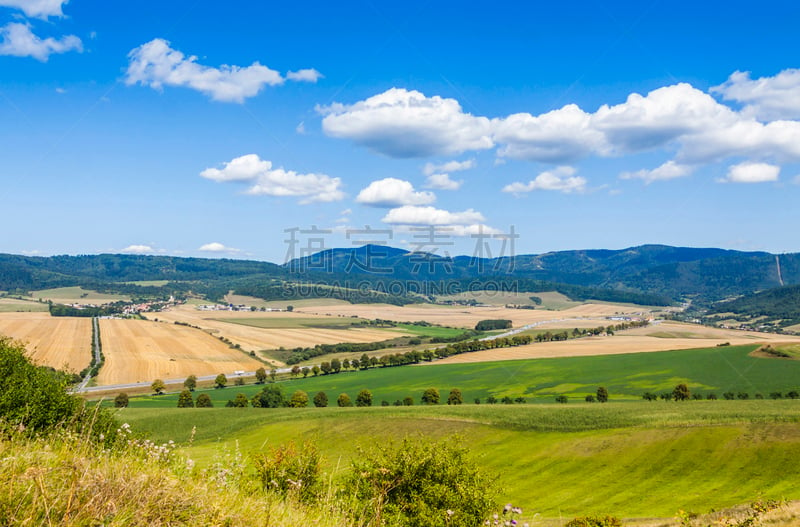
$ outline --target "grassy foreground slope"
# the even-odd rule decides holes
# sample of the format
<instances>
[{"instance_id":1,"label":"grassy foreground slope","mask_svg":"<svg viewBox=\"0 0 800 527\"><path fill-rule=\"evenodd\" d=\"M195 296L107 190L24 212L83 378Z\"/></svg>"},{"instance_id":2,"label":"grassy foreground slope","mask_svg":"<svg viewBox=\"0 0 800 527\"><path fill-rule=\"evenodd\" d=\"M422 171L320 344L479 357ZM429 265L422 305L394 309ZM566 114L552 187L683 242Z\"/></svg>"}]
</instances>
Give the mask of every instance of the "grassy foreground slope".
<instances>
[{"instance_id":1,"label":"grassy foreground slope","mask_svg":"<svg viewBox=\"0 0 800 527\"><path fill-rule=\"evenodd\" d=\"M302 378L281 384L287 397L295 390L303 390L312 395L324 390L333 404L340 393L348 393L353 400L360 389L370 389L376 405L383 400L391 403L410 395L418 402L423 391L430 387L438 387L445 401L450 388L460 388L467 403L493 395L498 398L505 396L527 398L529 402L552 402L555 395L566 394L574 400L595 392L598 386L606 386L613 400L638 399L647 391L658 393L672 390L677 383L687 383L693 392L705 394L714 392L720 399L724 392L747 392L752 399L757 392L766 397L773 391L786 392L800 389L800 361L764 358L749 356L758 346L748 345L649 353L459 364L393 367ZM223 405L238 393L255 394L262 386L248 385L208 391L215 405ZM131 407L176 407L176 395L131 399Z\"/></svg>"},{"instance_id":2,"label":"grassy foreground slope","mask_svg":"<svg viewBox=\"0 0 800 527\"><path fill-rule=\"evenodd\" d=\"M758 497L800 499L800 491L794 483L800 476L796 453L800 445L800 401L754 401L665 403L496 406L293 409L126 409L118 416L137 429L153 434L157 440L187 441L194 426L197 430L189 454L205 464L237 448L245 454L292 440L313 439L329 460L328 471L335 472L359 453L357 449L418 434L437 438L457 435L503 481L502 498L549 518L592 513L610 513L625 517L672 517L678 509L703 512L750 501Z\"/></svg>"}]
</instances>

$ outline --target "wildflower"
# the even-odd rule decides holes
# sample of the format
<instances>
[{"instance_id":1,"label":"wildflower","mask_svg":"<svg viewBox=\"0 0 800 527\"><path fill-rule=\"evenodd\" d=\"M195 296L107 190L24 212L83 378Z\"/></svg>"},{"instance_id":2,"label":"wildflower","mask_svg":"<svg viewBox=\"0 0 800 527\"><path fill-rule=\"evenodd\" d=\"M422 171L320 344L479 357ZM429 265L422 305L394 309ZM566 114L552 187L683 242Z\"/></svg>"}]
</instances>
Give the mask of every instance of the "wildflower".
<instances>
[{"instance_id":1,"label":"wildflower","mask_svg":"<svg viewBox=\"0 0 800 527\"><path fill-rule=\"evenodd\" d=\"M446 512L447 515L449 516L453 516L454 512L453 510L448 509Z\"/></svg>"}]
</instances>

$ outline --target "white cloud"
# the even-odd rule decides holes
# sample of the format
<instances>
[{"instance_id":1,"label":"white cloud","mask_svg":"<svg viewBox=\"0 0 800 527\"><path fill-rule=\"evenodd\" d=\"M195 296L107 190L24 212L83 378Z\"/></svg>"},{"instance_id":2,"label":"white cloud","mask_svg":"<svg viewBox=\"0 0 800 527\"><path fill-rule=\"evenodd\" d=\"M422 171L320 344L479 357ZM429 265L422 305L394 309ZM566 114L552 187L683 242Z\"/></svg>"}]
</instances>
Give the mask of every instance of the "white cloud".
<instances>
[{"instance_id":1,"label":"white cloud","mask_svg":"<svg viewBox=\"0 0 800 527\"><path fill-rule=\"evenodd\" d=\"M300 204L306 204L317 202L328 202L341 200L345 195L341 190L341 178L332 178L324 174L302 174L281 168L274 168L271 162L267 160L261 160L257 154L249 154L234 159L224 164L223 168L207 168L200 173L201 177L220 182L234 182L247 183L251 185L246 193L252 195L267 195L279 197L289 196L302 198Z\"/></svg>"},{"instance_id":2,"label":"white cloud","mask_svg":"<svg viewBox=\"0 0 800 527\"><path fill-rule=\"evenodd\" d=\"M223 253L237 253L241 252L239 249L231 248L224 245L218 242L212 242L203 245L199 247L198 251L206 252Z\"/></svg>"},{"instance_id":3,"label":"white cloud","mask_svg":"<svg viewBox=\"0 0 800 527\"><path fill-rule=\"evenodd\" d=\"M742 111L744 115L764 120L800 119L800 69L786 69L772 77L763 77L754 80L750 78L750 72L735 71L723 84L711 88L710 92L720 94L724 100L735 101L744 105Z\"/></svg>"},{"instance_id":4,"label":"white cloud","mask_svg":"<svg viewBox=\"0 0 800 527\"><path fill-rule=\"evenodd\" d=\"M718 182L725 183L760 183L777 181L781 167L764 163L743 162L739 164L731 166L725 178L718 180Z\"/></svg>"},{"instance_id":5,"label":"white cloud","mask_svg":"<svg viewBox=\"0 0 800 527\"><path fill-rule=\"evenodd\" d=\"M476 165L474 158L469 160L461 161L451 161L441 164L426 163L423 169L423 173L428 176L437 173L448 173L467 170L474 168Z\"/></svg>"},{"instance_id":6,"label":"white cloud","mask_svg":"<svg viewBox=\"0 0 800 527\"><path fill-rule=\"evenodd\" d=\"M124 254L151 254L157 252L153 247L146 245L131 245L119 251Z\"/></svg>"},{"instance_id":7,"label":"white cloud","mask_svg":"<svg viewBox=\"0 0 800 527\"><path fill-rule=\"evenodd\" d=\"M29 25L21 23L12 23L0 28L0 55L5 55L21 57L32 57L42 62L47 62L51 54L60 54L72 51L82 52L83 48L81 40L77 36L69 35L56 39L50 37L43 39L32 33Z\"/></svg>"},{"instance_id":8,"label":"white cloud","mask_svg":"<svg viewBox=\"0 0 800 527\"><path fill-rule=\"evenodd\" d=\"M484 117L476 117L464 112L457 100L435 96L430 98L419 92L398 88L392 88L382 93L351 105L335 104L325 107L317 107L317 111L324 116L322 123L324 132L331 137L348 139L372 150L391 157L404 158L456 154L470 150L482 150L494 147L490 120Z\"/></svg>"},{"instance_id":9,"label":"white cloud","mask_svg":"<svg viewBox=\"0 0 800 527\"><path fill-rule=\"evenodd\" d=\"M458 190L463 185L464 181L462 180L454 180L450 179L449 174L443 173L439 174L431 174L426 179L426 188L441 190Z\"/></svg>"},{"instance_id":10,"label":"white cloud","mask_svg":"<svg viewBox=\"0 0 800 527\"><path fill-rule=\"evenodd\" d=\"M69 0L0 0L0 7L9 7L22 10L27 17L46 19L51 16L59 17L63 17L62 5L68 4Z\"/></svg>"},{"instance_id":11,"label":"white cloud","mask_svg":"<svg viewBox=\"0 0 800 527\"><path fill-rule=\"evenodd\" d=\"M449 226L459 225L466 226L484 222L485 218L481 213L470 209L460 212L452 212L428 206L424 207L418 206L404 206L390 210L382 220L385 223L395 225L426 225Z\"/></svg>"},{"instance_id":12,"label":"white cloud","mask_svg":"<svg viewBox=\"0 0 800 527\"><path fill-rule=\"evenodd\" d=\"M157 38L129 52L129 63L126 75L126 85L138 84L160 90L163 85L190 88L205 94L218 101L243 103L245 99L256 95L266 86L280 85L285 81L280 73L256 62L246 67L223 65L219 68L209 67L197 63L198 58L194 56L187 57L181 52L171 48L168 41Z\"/></svg>"},{"instance_id":13,"label":"white cloud","mask_svg":"<svg viewBox=\"0 0 800 527\"><path fill-rule=\"evenodd\" d=\"M558 191L565 193L584 192L586 188L587 180L579 176L574 176L576 170L572 167L566 166L562 166L549 171L542 172L533 180L527 183L515 182L505 186L502 190L504 192L518 194L539 190Z\"/></svg>"},{"instance_id":14,"label":"white cloud","mask_svg":"<svg viewBox=\"0 0 800 527\"><path fill-rule=\"evenodd\" d=\"M652 170L643 169L633 172L624 172L619 176L623 179L640 179L649 184L655 181L674 179L688 176L693 172L695 167L687 165L681 165L671 160Z\"/></svg>"},{"instance_id":15,"label":"white cloud","mask_svg":"<svg viewBox=\"0 0 800 527\"><path fill-rule=\"evenodd\" d=\"M495 138L497 142L505 144L499 151L500 156L513 158L555 163L581 158L593 153L605 153L608 149L604 135L591 127L591 115L583 111L577 105L571 104L559 109L536 116L526 113L514 114L494 122Z\"/></svg>"},{"instance_id":16,"label":"white cloud","mask_svg":"<svg viewBox=\"0 0 800 527\"><path fill-rule=\"evenodd\" d=\"M362 189L356 198L356 202L369 206L389 208L407 205L427 205L433 203L436 198L434 194L430 192L419 192L414 190L413 186L410 182L394 178L386 178L381 180L371 182L366 188Z\"/></svg>"},{"instance_id":17,"label":"white cloud","mask_svg":"<svg viewBox=\"0 0 800 527\"><path fill-rule=\"evenodd\" d=\"M324 77L320 72L315 69L312 68L308 69L303 69L296 71L291 71L287 72L286 77L289 80L300 82L305 82L316 83L319 79Z\"/></svg>"}]
</instances>

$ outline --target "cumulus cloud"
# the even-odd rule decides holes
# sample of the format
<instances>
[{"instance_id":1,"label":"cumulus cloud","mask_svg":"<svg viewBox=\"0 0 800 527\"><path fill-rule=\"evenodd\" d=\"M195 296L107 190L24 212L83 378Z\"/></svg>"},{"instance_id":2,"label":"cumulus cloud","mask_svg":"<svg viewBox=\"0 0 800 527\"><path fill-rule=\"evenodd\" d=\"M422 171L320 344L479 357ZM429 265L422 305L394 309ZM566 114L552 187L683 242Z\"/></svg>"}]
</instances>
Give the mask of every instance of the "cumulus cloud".
<instances>
[{"instance_id":1,"label":"cumulus cloud","mask_svg":"<svg viewBox=\"0 0 800 527\"><path fill-rule=\"evenodd\" d=\"M726 176L718 181L722 183L760 183L777 181L781 168L778 166L765 163L744 162L730 167Z\"/></svg>"},{"instance_id":2,"label":"cumulus cloud","mask_svg":"<svg viewBox=\"0 0 800 527\"><path fill-rule=\"evenodd\" d=\"M68 4L69 0L0 0L0 7L9 7L21 10L29 17L46 19L51 16L58 17L63 17L62 5Z\"/></svg>"},{"instance_id":3,"label":"cumulus cloud","mask_svg":"<svg viewBox=\"0 0 800 527\"><path fill-rule=\"evenodd\" d=\"M286 77L288 80L300 82L305 82L316 83L319 79L324 77L320 72L312 68L307 69L303 69L296 71L291 71L287 72Z\"/></svg>"},{"instance_id":4,"label":"cumulus cloud","mask_svg":"<svg viewBox=\"0 0 800 527\"><path fill-rule=\"evenodd\" d=\"M430 175L426 179L426 188L441 190L458 190L462 185L464 181L462 180L451 180L448 173L443 173L439 174L435 173Z\"/></svg>"},{"instance_id":5,"label":"cumulus cloud","mask_svg":"<svg viewBox=\"0 0 800 527\"><path fill-rule=\"evenodd\" d=\"M774 76L751 79L749 72L736 71L722 84L711 88L711 92L720 94L724 100L730 100L743 104L742 114L764 120L800 119L800 69L786 69Z\"/></svg>"},{"instance_id":6,"label":"cumulus cloud","mask_svg":"<svg viewBox=\"0 0 800 527\"><path fill-rule=\"evenodd\" d=\"M565 166L561 166L549 171L542 172L533 180L527 183L515 182L505 186L501 191L516 194L526 193L537 190L558 191L565 193L584 192L586 188L587 180L582 177L573 175L577 172L573 167Z\"/></svg>"},{"instance_id":7,"label":"cumulus cloud","mask_svg":"<svg viewBox=\"0 0 800 527\"><path fill-rule=\"evenodd\" d=\"M410 182L394 178L385 178L385 179L374 181L361 191L356 198L356 202L370 206L387 208L398 207L406 205L427 205L433 203L436 198L434 194L430 192L421 192L415 191L413 186Z\"/></svg>"},{"instance_id":8,"label":"cumulus cloud","mask_svg":"<svg viewBox=\"0 0 800 527\"><path fill-rule=\"evenodd\" d=\"M234 159L224 164L223 168L207 168L200 173L201 177L220 182L231 182L246 183L250 185L246 193L252 195L267 195L279 197L301 197L300 204L307 204L317 202L331 202L343 199L344 195L341 189L341 180L324 174L300 174L294 171L281 168L273 168L272 161L262 160L257 154L248 154Z\"/></svg>"},{"instance_id":9,"label":"cumulus cloud","mask_svg":"<svg viewBox=\"0 0 800 527\"><path fill-rule=\"evenodd\" d=\"M247 98L255 96L266 86L273 86L283 84L284 80L280 73L256 62L246 67L223 65L217 68L197 64L197 56L186 56L181 52L170 47L170 43L163 39L157 38L131 51L128 56L129 62L125 80L128 85L138 84L160 90L164 85L190 88L205 94L217 101L243 103Z\"/></svg>"},{"instance_id":10,"label":"cumulus cloud","mask_svg":"<svg viewBox=\"0 0 800 527\"><path fill-rule=\"evenodd\" d=\"M197 249L200 251L204 252L221 253L235 253L242 252L238 249L228 247L221 243L217 242L212 242L203 245Z\"/></svg>"},{"instance_id":11,"label":"cumulus cloud","mask_svg":"<svg viewBox=\"0 0 800 527\"><path fill-rule=\"evenodd\" d=\"M131 245L119 251L124 254L151 254L157 252L154 248L148 245L138 245L134 244L136 245Z\"/></svg>"},{"instance_id":12,"label":"cumulus cloud","mask_svg":"<svg viewBox=\"0 0 800 527\"><path fill-rule=\"evenodd\" d=\"M688 165L682 165L671 160L652 170L643 169L635 172L624 172L619 176L623 179L641 179L647 184L661 180L667 180L689 176L693 172L695 167Z\"/></svg>"},{"instance_id":13,"label":"cumulus cloud","mask_svg":"<svg viewBox=\"0 0 800 527\"><path fill-rule=\"evenodd\" d=\"M576 105L571 104L559 109L536 116L526 113L514 114L494 122L495 140L504 144L499 151L500 156L518 159L533 160L551 163L557 163L581 158L593 153L605 154L609 149L603 134L591 126L591 115L585 112Z\"/></svg>"},{"instance_id":14,"label":"cumulus cloud","mask_svg":"<svg viewBox=\"0 0 800 527\"><path fill-rule=\"evenodd\" d=\"M28 24L11 22L0 28L0 55L5 55L21 57L32 57L42 62L47 62L51 54L60 54L72 51L82 52L83 48L81 40L77 36L69 35L57 39L50 37L43 39L34 34Z\"/></svg>"},{"instance_id":15,"label":"cumulus cloud","mask_svg":"<svg viewBox=\"0 0 800 527\"><path fill-rule=\"evenodd\" d=\"M374 151L391 157L404 158L457 154L469 150L482 150L494 147L490 120L485 117L477 117L464 112L456 100L438 96L426 97L423 93L399 88L392 88L382 93L351 105L335 104L323 107L318 106L317 111L324 116L322 123L324 132L331 137L347 139Z\"/></svg>"},{"instance_id":16,"label":"cumulus cloud","mask_svg":"<svg viewBox=\"0 0 800 527\"><path fill-rule=\"evenodd\" d=\"M476 165L474 158L469 160L461 161L451 161L440 164L426 163L423 169L423 173L429 176L436 173L448 173L467 170L474 168Z\"/></svg>"},{"instance_id":17,"label":"cumulus cloud","mask_svg":"<svg viewBox=\"0 0 800 527\"><path fill-rule=\"evenodd\" d=\"M453 212L428 206L412 206L408 205L390 210L382 220L385 223L395 225L429 225L446 226L459 225L463 226L481 223L485 221L484 217L480 212L470 209L460 212Z\"/></svg>"}]
</instances>

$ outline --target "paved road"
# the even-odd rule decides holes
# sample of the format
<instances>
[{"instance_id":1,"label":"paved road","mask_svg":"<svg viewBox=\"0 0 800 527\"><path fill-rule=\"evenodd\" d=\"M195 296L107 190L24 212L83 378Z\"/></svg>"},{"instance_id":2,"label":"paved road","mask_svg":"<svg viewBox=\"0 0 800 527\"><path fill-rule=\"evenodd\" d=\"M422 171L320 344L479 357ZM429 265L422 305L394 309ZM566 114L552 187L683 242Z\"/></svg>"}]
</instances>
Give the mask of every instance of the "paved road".
<instances>
[{"instance_id":1,"label":"paved road","mask_svg":"<svg viewBox=\"0 0 800 527\"><path fill-rule=\"evenodd\" d=\"M121 384L98 386L89 387L83 386L75 390L76 392L89 393L95 392L118 391L137 388L150 387L153 381ZM247 371L238 373L234 372L225 374L228 379L232 379L238 377L250 377L255 376L255 371ZM166 385L177 384L182 385L186 378L185 377L177 379L163 379ZM216 379L217 374L204 376L197 376L197 381L212 381ZM278 368L276 373L290 373L292 368Z\"/></svg>"},{"instance_id":2,"label":"paved road","mask_svg":"<svg viewBox=\"0 0 800 527\"><path fill-rule=\"evenodd\" d=\"M101 358L100 353L99 322L97 317L93 317L92 321L93 327L93 344L94 364L99 364ZM74 391L77 392L87 391L87 386L91 379L92 372L91 368L86 374L84 378Z\"/></svg>"}]
</instances>

